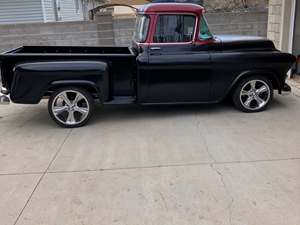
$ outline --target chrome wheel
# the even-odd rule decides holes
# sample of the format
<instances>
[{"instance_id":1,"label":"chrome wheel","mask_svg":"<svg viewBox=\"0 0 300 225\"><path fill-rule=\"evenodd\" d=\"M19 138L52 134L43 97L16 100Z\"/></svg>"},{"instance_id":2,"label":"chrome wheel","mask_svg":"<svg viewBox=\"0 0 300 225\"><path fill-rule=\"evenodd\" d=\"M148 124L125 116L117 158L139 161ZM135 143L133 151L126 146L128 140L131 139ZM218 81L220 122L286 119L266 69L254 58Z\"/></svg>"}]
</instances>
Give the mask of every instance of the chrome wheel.
<instances>
[{"instance_id":1,"label":"chrome wheel","mask_svg":"<svg viewBox=\"0 0 300 225\"><path fill-rule=\"evenodd\" d=\"M73 90L65 90L63 91L58 93L54 98L51 105L51 109L52 113L56 120L65 125L72 126L77 125L83 122L88 116L90 111L90 107L88 99L81 93L79 91Z\"/></svg>"},{"instance_id":2,"label":"chrome wheel","mask_svg":"<svg viewBox=\"0 0 300 225\"><path fill-rule=\"evenodd\" d=\"M267 105L271 97L271 90L269 86L265 81L261 80L251 80L246 83L245 83L240 92L240 101L243 106L244 107L249 110L255 111L261 109Z\"/></svg>"}]
</instances>

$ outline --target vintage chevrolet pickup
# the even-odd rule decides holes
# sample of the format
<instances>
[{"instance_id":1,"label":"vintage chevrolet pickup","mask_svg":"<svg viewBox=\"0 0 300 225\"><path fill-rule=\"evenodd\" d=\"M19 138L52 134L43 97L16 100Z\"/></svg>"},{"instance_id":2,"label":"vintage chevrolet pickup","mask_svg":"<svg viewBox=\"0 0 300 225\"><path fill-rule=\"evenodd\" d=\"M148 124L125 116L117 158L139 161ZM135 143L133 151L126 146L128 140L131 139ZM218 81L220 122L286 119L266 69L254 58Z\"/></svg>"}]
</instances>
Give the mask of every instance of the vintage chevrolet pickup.
<instances>
[{"instance_id":1,"label":"vintage chevrolet pickup","mask_svg":"<svg viewBox=\"0 0 300 225\"><path fill-rule=\"evenodd\" d=\"M291 91L290 87L285 83L287 73L295 62L295 57L290 54L280 52L274 46L273 42L264 38L224 35L214 36L210 31L204 15L204 10L200 5L181 3L159 3L148 4L138 10L135 34L133 38L132 47L55 47L25 46L12 50L0 55L2 81L3 85L1 92L0 103L5 104L11 102L25 104L38 104L42 98L49 97L48 106L49 113L55 122L63 127L70 128L83 126L92 115L95 99L104 104L177 104L218 103L227 97L231 97L236 107L245 112L258 112L266 109L272 99L274 90L278 90L279 94L287 93Z\"/></svg>"}]
</instances>

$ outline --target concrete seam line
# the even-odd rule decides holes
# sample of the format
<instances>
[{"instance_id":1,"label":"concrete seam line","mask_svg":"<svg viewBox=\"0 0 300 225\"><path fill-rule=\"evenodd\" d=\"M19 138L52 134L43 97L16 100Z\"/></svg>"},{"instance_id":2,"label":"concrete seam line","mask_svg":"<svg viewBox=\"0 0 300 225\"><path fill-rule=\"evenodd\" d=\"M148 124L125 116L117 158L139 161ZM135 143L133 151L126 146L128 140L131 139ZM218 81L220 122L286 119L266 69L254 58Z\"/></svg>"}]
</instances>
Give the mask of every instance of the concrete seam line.
<instances>
[{"instance_id":1,"label":"concrete seam line","mask_svg":"<svg viewBox=\"0 0 300 225\"><path fill-rule=\"evenodd\" d=\"M117 171L129 170L146 169L162 168L179 167L190 166L188 167L195 166L201 166L206 165L204 166L210 165L208 166L215 165L238 164L256 163L269 162L291 161L292 160L300 160L300 158L288 158L284 159L264 160L246 161L242 161L222 162L204 162L194 163L178 164L162 165L158 165L139 167L132 167L116 168L112 168L92 169L75 170L65 171L48 171L47 174L64 174L81 173L96 172Z\"/></svg>"},{"instance_id":2,"label":"concrete seam line","mask_svg":"<svg viewBox=\"0 0 300 225\"><path fill-rule=\"evenodd\" d=\"M286 158L282 159L264 159L260 160L244 161L236 161L220 162L214 161L216 162L204 162L194 163L178 164L162 165L158 165L139 167L132 167L116 168L112 168L92 169L80 170L60 171L47 171L46 174L55 174L74 173L93 172L112 171L125 170L144 169L159 168L176 167L191 166L212 165L210 164L216 165L237 164L247 164L251 163L270 162L290 161L293 160L300 160L300 158ZM0 176L12 176L31 175L36 175L43 174L46 172L27 172L23 173L0 173Z\"/></svg>"},{"instance_id":3,"label":"concrete seam line","mask_svg":"<svg viewBox=\"0 0 300 225\"><path fill-rule=\"evenodd\" d=\"M63 141L59 147L55 154L52 158L46 169L40 177L38 181L30 195L22 209L18 215L13 225L16 225L18 222L25 209L29 203L34 193L37 189L39 185L43 179L49 169L56 158L58 154L59 154L63 147L70 135L72 131L71 129L67 134Z\"/></svg>"},{"instance_id":4,"label":"concrete seam line","mask_svg":"<svg viewBox=\"0 0 300 225\"><path fill-rule=\"evenodd\" d=\"M42 171L40 172L23 172L23 173L21 172L17 173L19 172L15 173L0 173L0 176L14 176L29 175L37 175L45 173Z\"/></svg>"},{"instance_id":5,"label":"concrete seam line","mask_svg":"<svg viewBox=\"0 0 300 225\"><path fill-rule=\"evenodd\" d=\"M198 125L196 125L198 130L199 130L202 137L204 141L204 146L207 153L210 158L213 162L214 163L216 163L217 162L213 155L212 154L209 150L209 149L208 145L207 140L201 128L200 129L200 124L201 122L199 118L197 116L199 114L196 114L196 124ZM203 127L205 127L204 125Z\"/></svg>"},{"instance_id":6,"label":"concrete seam line","mask_svg":"<svg viewBox=\"0 0 300 225\"><path fill-rule=\"evenodd\" d=\"M222 184L224 188L231 200L229 204L226 209L229 210L229 224L232 225L232 207L234 203L234 199L228 187L225 182L223 174L213 165L215 164L210 164L211 169L217 173L217 174L220 178Z\"/></svg>"}]
</instances>

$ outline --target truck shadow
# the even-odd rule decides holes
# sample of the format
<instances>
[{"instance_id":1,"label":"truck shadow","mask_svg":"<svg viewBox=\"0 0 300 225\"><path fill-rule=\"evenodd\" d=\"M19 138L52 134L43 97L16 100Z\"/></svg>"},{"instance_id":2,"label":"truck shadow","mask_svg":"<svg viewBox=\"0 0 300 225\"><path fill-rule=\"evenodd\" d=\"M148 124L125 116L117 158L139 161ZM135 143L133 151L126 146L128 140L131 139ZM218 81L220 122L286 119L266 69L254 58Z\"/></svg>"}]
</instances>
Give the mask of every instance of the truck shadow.
<instances>
[{"instance_id":1,"label":"truck shadow","mask_svg":"<svg viewBox=\"0 0 300 225\"><path fill-rule=\"evenodd\" d=\"M212 116L222 114L238 114L242 113L234 108L233 103L226 101L218 104L209 104L187 105L149 105L145 106L133 105L107 105L103 106L99 105L96 105L94 114L91 119L90 124L95 124L100 123L103 121L107 122L112 121L134 121L144 119L159 119L176 117L193 116ZM269 113L271 111L288 107L288 103L284 102L280 99L275 98L270 105L268 109Z\"/></svg>"},{"instance_id":2,"label":"truck shadow","mask_svg":"<svg viewBox=\"0 0 300 225\"><path fill-rule=\"evenodd\" d=\"M118 112L118 110L131 114L132 112L141 113L142 116L145 113L159 113L157 114L166 113L170 114L185 113L192 113L196 111L199 112L206 113L204 112L209 112L217 110L217 112L220 108L224 108L224 106L221 106L217 104L213 104L209 105L133 105L113 106L107 105L103 107L98 105L97 104L96 111L103 111L101 112L109 111L113 111Z\"/></svg>"},{"instance_id":3,"label":"truck shadow","mask_svg":"<svg viewBox=\"0 0 300 225\"><path fill-rule=\"evenodd\" d=\"M91 119L87 126L92 125L96 125L103 122L108 123L110 122L135 121L146 119L150 119L151 120L168 118L190 116L215 116L221 114L238 114L242 113L235 109L231 102L224 102L217 104L210 104L188 105L150 105L146 106L132 105L109 105L101 106L100 104L96 104L94 114ZM47 111L46 102L44 102L38 106L33 107L31 110L34 115L34 119L31 119L27 122L33 127L38 127L53 128L58 126L52 121ZM268 110L269 111L273 111L277 109L288 108L288 103L284 102L280 99L275 98L272 102Z\"/></svg>"},{"instance_id":4,"label":"truck shadow","mask_svg":"<svg viewBox=\"0 0 300 225\"><path fill-rule=\"evenodd\" d=\"M189 105L149 105L145 106L135 105L109 105L103 106L97 105L95 109L94 115L90 123L97 123L103 121L107 122L112 121L120 121L124 120L128 121L132 120L133 121L145 119L159 119L177 117L181 117L194 115L208 115L219 114L227 112L234 112L235 110L230 103L223 103L219 104L211 104Z\"/></svg>"},{"instance_id":5,"label":"truck shadow","mask_svg":"<svg viewBox=\"0 0 300 225\"><path fill-rule=\"evenodd\" d=\"M229 104L191 105L153 105L149 106L129 105L107 105L101 106L100 104L96 104L95 108L94 113L87 126L96 126L104 122L107 124L125 121L137 121L147 119L152 120L166 118L178 117L182 117L190 115L197 115L201 114L205 115L212 114L217 114L236 110ZM24 121L24 126L29 126L32 128L45 128L47 129L58 128L55 122L51 119L47 110L47 106L45 101L40 104L30 108L31 117Z\"/></svg>"}]
</instances>

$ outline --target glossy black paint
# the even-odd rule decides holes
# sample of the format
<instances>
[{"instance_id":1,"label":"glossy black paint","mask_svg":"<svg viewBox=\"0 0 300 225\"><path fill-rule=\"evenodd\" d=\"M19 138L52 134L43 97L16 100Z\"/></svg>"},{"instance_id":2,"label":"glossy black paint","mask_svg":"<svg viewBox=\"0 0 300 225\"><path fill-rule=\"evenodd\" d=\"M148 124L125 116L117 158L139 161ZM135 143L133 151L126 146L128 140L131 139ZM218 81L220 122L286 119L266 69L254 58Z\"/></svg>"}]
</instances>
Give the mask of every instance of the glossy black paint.
<instances>
[{"instance_id":1,"label":"glossy black paint","mask_svg":"<svg viewBox=\"0 0 300 225\"><path fill-rule=\"evenodd\" d=\"M115 47L23 47L1 55L0 56L3 85L9 90L12 101L18 103L31 104L38 103L42 97L48 95L57 88L65 86L80 86L89 90L104 103L112 103L123 97L130 99L127 103L150 104L199 103L212 103L221 101L232 89L239 80L251 75L265 75L272 81L274 88L280 91L284 88L286 74L295 61L295 56L277 51L272 42L261 38L229 36L218 36L215 40L207 43L157 44L134 45L129 48ZM132 101L133 97L137 101Z\"/></svg>"}]
</instances>

